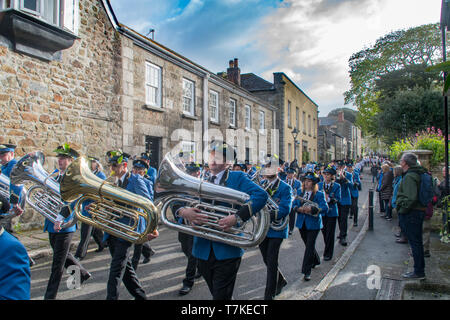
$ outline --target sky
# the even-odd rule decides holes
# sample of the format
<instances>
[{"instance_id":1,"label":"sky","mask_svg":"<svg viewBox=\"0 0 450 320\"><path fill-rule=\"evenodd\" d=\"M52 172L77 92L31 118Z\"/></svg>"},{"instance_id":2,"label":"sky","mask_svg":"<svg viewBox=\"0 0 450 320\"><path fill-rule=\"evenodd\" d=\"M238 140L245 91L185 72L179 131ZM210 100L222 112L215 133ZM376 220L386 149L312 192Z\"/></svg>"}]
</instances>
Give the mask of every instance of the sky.
<instances>
[{"instance_id":1,"label":"sky","mask_svg":"<svg viewBox=\"0 0 450 320\"><path fill-rule=\"evenodd\" d=\"M353 105L344 105L344 92L350 89L348 61L351 55L373 45L377 39L391 32L430 23L437 23L440 19L441 0L110 0L115 13L120 22L145 35L153 28L155 40L214 73L226 71L230 59L238 58L241 73L253 73L273 83L273 72L283 72L301 88L319 107L319 116L326 116L332 109L344 107L356 109Z\"/></svg>"}]
</instances>

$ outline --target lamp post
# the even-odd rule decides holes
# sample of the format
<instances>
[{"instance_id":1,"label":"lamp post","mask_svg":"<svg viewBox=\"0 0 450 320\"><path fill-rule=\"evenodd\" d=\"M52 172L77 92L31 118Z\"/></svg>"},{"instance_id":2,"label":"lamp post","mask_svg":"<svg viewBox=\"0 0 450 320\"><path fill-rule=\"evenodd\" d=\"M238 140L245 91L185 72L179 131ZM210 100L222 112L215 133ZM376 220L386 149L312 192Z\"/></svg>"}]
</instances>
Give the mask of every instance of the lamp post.
<instances>
[{"instance_id":1,"label":"lamp post","mask_svg":"<svg viewBox=\"0 0 450 320\"><path fill-rule=\"evenodd\" d=\"M297 153L297 139L299 132L295 126L291 133L293 137L294 141L294 160L296 159Z\"/></svg>"}]
</instances>

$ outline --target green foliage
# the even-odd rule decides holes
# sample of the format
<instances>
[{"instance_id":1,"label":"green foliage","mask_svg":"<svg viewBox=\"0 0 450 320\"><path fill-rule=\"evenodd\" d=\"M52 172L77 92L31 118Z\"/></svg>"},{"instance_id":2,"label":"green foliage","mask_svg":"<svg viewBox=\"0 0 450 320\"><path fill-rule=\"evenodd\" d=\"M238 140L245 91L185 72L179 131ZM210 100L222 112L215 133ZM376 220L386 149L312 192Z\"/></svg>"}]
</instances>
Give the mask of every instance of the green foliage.
<instances>
[{"instance_id":1,"label":"green foliage","mask_svg":"<svg viewBox=\"0 0 450 320\"><path fill-rule=\"evenodd\" d=\"M399 160L401 155L403 151L410 150L414 149L412 140L407 139L401 139L403 140L396 141L390 146L389 151L389 155L390 159L397 161Z\"/></svg>"},{"instance_id":2,"label":"green foliage","mask_svg":"<svg viewBox=\"0 0 450 320\"><path fill-rule=\"evenodd\" d=\"M444 208L447 208L446 216L446 220L444 221L440 231L441 242L446 243L450 243L449 222L450 224L450 196L447 196L442 199L443 209L444 211Z\"/></svg>"},{"instance_id":3,"label":"green foliage","mask_svg":"<svg viewBox=\"0 0 450 320\"><path fill-rule=\"evenodd\" d=\"M445 153L445 144L444 137L440 129L436 130L433 126L432 128L427 128L427 130L416 134L417 139L415 144L415 148L418 149L431 150L433 153L430 163L430 166L433 167L444 161Z\"/></svg>"},{"instance_id":4,"label":"green foliage","mask_svg":"<svg viewBox=\"0 0 450 320\"><path fill-rule=\"evenodd\" d=\"M405 30L400 30L392 32L378 39L374 45L358 52L352 55L349 60L349 71L351 83L351 89L344 94L346 104L352 103L357 106L360 113L357 120L358 126L362 128L364 134L368 133L379 134L377 127L377 119L373 117L379 113L378 99L381 94L376 87L377 83L377 79L392 72L400 70L412 65L432 66L441 60L441 35L439 23L423 25Z\"/></svg>"}]
</instances>

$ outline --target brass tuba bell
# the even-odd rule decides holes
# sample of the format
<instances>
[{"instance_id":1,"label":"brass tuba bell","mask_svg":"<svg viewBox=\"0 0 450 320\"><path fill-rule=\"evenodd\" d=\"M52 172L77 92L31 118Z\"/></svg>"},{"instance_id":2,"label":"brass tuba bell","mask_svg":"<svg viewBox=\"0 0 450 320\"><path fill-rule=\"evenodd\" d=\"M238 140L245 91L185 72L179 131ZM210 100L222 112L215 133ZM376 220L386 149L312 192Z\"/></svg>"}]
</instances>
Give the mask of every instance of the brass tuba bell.
<instances>
[{"instance_id":1,"label":"brass tuba bell","mask_svg":"<svg viewBox=\"0 0 450 320\"><path fill-rule=\"evenodd\" d=\"M109 234L133 243L142 243L147 241L147 235L156 229L158 219L156 206L150 200L144 197L125 190L97 177L90 169L87 161L85 157L79 157L70 164L61 182L61 198L65 201L76 201L75 205L73 210L79 220L94 227L102 230ZM90 203L87 210L82 208L88 203Z\"/></svg>"}]
</instances>

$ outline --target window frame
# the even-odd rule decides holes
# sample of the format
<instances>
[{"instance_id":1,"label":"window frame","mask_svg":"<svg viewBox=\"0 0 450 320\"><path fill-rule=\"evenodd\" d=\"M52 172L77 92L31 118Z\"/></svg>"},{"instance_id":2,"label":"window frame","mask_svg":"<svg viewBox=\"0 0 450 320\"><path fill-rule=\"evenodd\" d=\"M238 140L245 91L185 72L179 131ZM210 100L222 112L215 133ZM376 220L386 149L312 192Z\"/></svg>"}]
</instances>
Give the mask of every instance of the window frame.
<instances>
[{"instance_id":1,"label":"window frame","mask_svg":"<svg viewBox=\"0 0 450 320\"><path fill-rule=\"evenodd\" d=\"M246 104L244 108L245 108L245 129L246 129L250 130L252 126L251 125L251 116L252 112L251 111L251 106L247 104ZM247 113L248 110L248 115Z\"/></svg>"},{"instance_id":2,"label":"window frame","mask_svg":"<svg viewBox=\"0 0 450 320\"><path fill-rule=\"evenodd\" d=\"M182 109L183 113L191 116L195 116L195 82L186 78L183 78L183 82L182 87L183 88L182 92ZM185 84L187 84L188 83L192 85L191 95L192 93L191 101L189 105L189 111L185 110L185 98L188 99L189 99L189 97L185 96Z\"/></svg>"},{"instance_id":3,"label":"window frame","mask_svg":"<svg viewBox=\"0 0 450 320\"><path fill-rule=\"evenodd\" d=\"M287 110L287 114L288 126L290 128L292 128L292 106L291 101L288 100Z\"/></svg>"},{"instance_id":4,"label":"window frame","mask_svg":"<svg viewBox=\"0 0 450 320\"><path fill-rule=\"evenodd\" d=\"M153 107L162 108L162 67L159 66L152 63L148 61L145 61L145 78L144 82L145 98L145 104ZM148 70L149 68L155 70L157 70L158 74L158 85L157 87L153 86L151 79L148 78ZM156 88L156 103L153 103L153 101L150 101L150 98L148 94L147 87Z\"/></svg>"},{"instance_id":5,"label":"window frame","mask_svg":"<svg viewBox=\"0 0 450 320\"><path fill-rule=\"evenodd\" d=\"M265 115L265 111L263 110L259 110L259 118L258 116L259 122L259 129L260 133L264 134L265 132L266 127L265 122L266 119ZM262 114L262 119L261 117ZM262 124L262 128L261 126ZM262 120L264 121L261 121Z\"/></svg>"},{"instance_id":6,"label":"window frame","mask_svg":"<svg viewBox=\"0 0 450 320\"><path fill-rule=\"evenodd\" d=\"M236 117L237 104L237 100L230 98L229 101L229 125L233 127L236 127L237 120ZM233 106L233 117L231 117L231 110Z\"/></svg>"},{"instance_id":7,"label":"window frame","mask_svg":"<svg viewBox=\"0 0 450 320\"><path fill-rule=\"evenodd\" d=\"M219 94L218 92L213 90L209 90L209 103L210 117L210 121L217 123L219 123ZM213 107L216 111L216 116L214 119L211 114L211 110ZM216 97L216 105L211 104L212 99L211 98L212 95Z\"/></svg>"}]
</instances>

